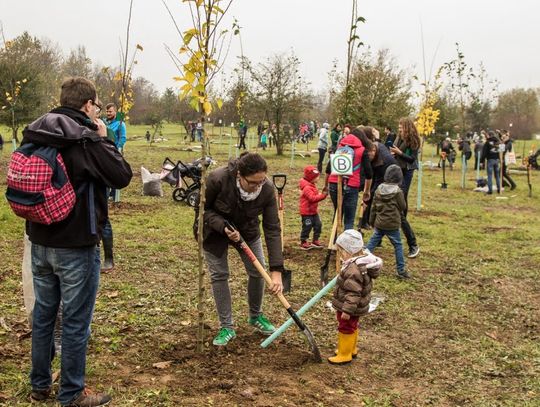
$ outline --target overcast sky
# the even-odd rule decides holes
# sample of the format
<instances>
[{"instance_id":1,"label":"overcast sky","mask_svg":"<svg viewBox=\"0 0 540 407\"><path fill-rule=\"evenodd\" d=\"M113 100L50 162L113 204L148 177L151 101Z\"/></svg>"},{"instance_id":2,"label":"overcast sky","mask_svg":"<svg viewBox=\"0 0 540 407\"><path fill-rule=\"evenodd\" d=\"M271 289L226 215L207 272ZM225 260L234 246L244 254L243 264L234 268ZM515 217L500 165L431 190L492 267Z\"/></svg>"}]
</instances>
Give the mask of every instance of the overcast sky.
<instances>
[{"instance_id":1,"label":"overcast sky","mask_svg":"<svg viewBox=\"0 0 540 407\"><path fill-rule=\"evenodd\" d=\"M406 0L359 0L359 13L368 20L361 28L359 34L363 42L374 49L389 48L401 66L410 68L415 73L422 76L422 54L420 22L423 26L428 68L439 43L435 67L455 57L455 43L459 42L469 65L476 67L483 61L490 78L500 80L500 90L516 87L540 87L540 0ZM315 89L322 89L328 86L327 74L336 58L342 68L346 57L346 46L350 17L351 0L235 0L229 12L229 21L235 16L241 25L244 54L257 63L272 53L294 50L302 62L302 71ZM12 38L27 30L34 36L51 38L66 53L79 45L84 45L92 61L107 65L119 65L120 39L124 43L129 0L98 0L88 1L58 0L0 0L0 18L7 38ZM134 0L130 46L139 43L145 48L134 71L135 76L143 76L155 84L159 91L176 84L171 78L178 74L164 49L164 43L176 50L179 46L179 38L171 21L160 0ZM182 30L189 28L188 9L180 0L166 0ZM226 68L230 70L235 65L239 51L238 40L233 40Z\"/></svg>"}]
</instances>

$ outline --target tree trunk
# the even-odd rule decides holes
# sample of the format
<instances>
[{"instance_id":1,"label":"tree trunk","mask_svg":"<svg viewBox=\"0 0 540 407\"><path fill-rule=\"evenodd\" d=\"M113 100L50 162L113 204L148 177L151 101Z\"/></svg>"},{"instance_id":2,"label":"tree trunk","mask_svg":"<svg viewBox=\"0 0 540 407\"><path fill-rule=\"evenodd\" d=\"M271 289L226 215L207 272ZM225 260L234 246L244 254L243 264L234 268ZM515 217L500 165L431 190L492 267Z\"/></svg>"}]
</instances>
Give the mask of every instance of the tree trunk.
<instances>
[{"instance_id":1,"label":"tree trunk","mask_svg":"<svg viewBox=\"0 0 540 407\"><path fill-rule=\"evenodd\" d=\"M205 202L206 180L207 173L206 160L207 151L206 150L208 136L206 131L204 130L202 140L202 156L203 160L202 165L201 183L199 199L198 228L198 233L197 237L198 245L198 252L197 256L198 264L198 283L197 316L198 320L197 333L197 352L202 353L204 350L204 296L205 289L204 284L205 271L204 264L203 248L204 211ZM202 111L202 105L200 110Z\"/></svg>"}]
</instances>

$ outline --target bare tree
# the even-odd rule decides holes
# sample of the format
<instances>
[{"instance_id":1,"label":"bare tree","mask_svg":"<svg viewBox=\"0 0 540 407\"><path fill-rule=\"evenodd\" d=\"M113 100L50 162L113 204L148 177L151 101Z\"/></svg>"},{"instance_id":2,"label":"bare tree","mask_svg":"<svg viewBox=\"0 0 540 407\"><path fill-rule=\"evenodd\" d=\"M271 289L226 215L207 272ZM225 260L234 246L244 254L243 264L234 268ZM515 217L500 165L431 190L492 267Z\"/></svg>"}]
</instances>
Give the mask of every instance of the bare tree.
<instances>
[{"instance_id":1,"label":"bare tree","mask_svg":"<svg viewBox=\"0 0 540 407\"><path fill-rule=\"evenodd\" d=\"M274 136L277 154L282 156L285 138L281 130L282 124L293 118L306 109L311 106L311 94L308 83L299 75L300 61L293 52L289 54L278 54L267 58L266 62L255 65L247 58L243 58L242 64L249 75L251 83L249 96L252 102L265 112L266 120L276 125L276 132Z\"/></svg>"}]
</instances>

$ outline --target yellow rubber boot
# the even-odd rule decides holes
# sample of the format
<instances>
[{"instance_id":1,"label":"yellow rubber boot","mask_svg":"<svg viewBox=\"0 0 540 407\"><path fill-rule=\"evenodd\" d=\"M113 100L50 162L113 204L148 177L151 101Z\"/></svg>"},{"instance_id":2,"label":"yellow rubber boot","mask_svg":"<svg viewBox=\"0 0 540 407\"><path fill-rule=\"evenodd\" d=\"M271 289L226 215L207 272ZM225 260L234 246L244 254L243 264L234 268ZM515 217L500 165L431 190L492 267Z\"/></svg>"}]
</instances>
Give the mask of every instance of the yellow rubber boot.
<instances>
[{"instance_id":1,"label":"yellow rubber boot","mask_svg":"<svg viewBox=\"0 0 540 407\"><path fill-rule=\"evenodd\" d=\"M352 354L354 346L356 334L345 334L338 332L338 338L337 355L333 357L329 357L328 360L331 364L343 364L350 363L352 359Z\"/></svg>"},{"instance_id":2,"label":"yellow rubber boot","mask_svg":"<svg viewBox=\"0 0 540 407\"><path fill-rule=\"evenodd\" d=\"M354 343L352 353L352 358L355 359L357 358L358 353L358 349L357 345L358 341L358 327L354 332Z\"/></svg>"},{"instance_id":3,"label":"yellow rubber boot","mask_svg":"<svg viewBox=\"0 0 540 407\"><path fill-rule=\"evenodd\" d=\"M356 329L354 333L355 336L353 349L352 354L352 358L355 359L357 358L358 350L357 344L358 340L358 329ZM338 354L338 350L336 348L335 353L336 356Z\"/></svg>"}]
</instances>

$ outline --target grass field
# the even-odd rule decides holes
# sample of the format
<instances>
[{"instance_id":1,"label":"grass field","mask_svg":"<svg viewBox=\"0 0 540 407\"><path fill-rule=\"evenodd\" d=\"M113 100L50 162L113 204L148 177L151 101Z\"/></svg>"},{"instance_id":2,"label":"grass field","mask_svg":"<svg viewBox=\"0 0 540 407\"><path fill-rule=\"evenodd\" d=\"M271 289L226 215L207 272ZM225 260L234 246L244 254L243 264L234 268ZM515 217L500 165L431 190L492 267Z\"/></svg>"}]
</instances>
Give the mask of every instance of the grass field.
<instances>
[{"instance_id":1,"label":"grass field","mask_svg":"<svg viewBox=\"0 0 540 407\"><path fill-rule=\"evenodd\" d=\"M540 282L539 173L533 174L533 198L528 198L525 172L514 176L519 188L496 197L473 192L475 173L467 172L465 189L461 189L461 167L447 173L448 190L440 189L441 170L424 167L422 209L409 215L421 248L419 258L408 260L408 268L414 279L406 282L395 280L393 251L388 241L375 253L385 260L383 275L374 282L374 293L386 298L376 311L360 320L359 358L350 365L341 367L312 363L307 345L293 326L267 349L258 347L262 338L248 327L245 294L246 279L237 254L231 253L231 285L238 337L223 351L207 345L204 355L195 354L196 310L196 247L191 231L193 212L186 204L172 201L172 188L164 184L164 198L141 197L140 166L159 172L164 157L192 161L198 153L186 151L181 128L167 125L162 135L166 140L150 146L142 139L147 127L129 126L125 155L135 172L131 185L122 192L122 202L111 206L110 214L115 234L115 272L102 276L88 353L87 386L112 393L114 406L256 406L540 406ZM4 199L0 200L0 406L29 406L30 341L23 301L21 277L23 221L13 216ZM297 309L318 291L319 269L326 251L303 252L297 248L300 224L297 183L304 165L316 163L317 156L295 157L292 169L289 149L282 158L268 150L263 153L269 164L269 173L286 172L290 178L285 193L285 254L287 267L294 271L293 290L287 297ZM313 332L325 357L334 351L336 331L335 316L321 302L302 318ZM212 155L221 166L229 158L228 129L213 129ZM267 294L264 309L277 326L288 317L277 300ZM206 301L207 339L209 343L218 326L212 299L207 290ZM320 205L323 222L323 240L328 240L332 210L329 199ZM7 144L0 156L0 192L5 192L5 173L11 149ZM416 207L416 176L408 199ZM424 161L432 160L431 147L425 148ZM163 369L153 367L154 362L172 362ZM520 156L521 141L515 147Z\"/></svg>"}]
</instances>

